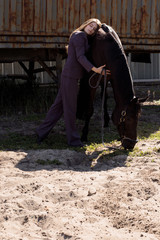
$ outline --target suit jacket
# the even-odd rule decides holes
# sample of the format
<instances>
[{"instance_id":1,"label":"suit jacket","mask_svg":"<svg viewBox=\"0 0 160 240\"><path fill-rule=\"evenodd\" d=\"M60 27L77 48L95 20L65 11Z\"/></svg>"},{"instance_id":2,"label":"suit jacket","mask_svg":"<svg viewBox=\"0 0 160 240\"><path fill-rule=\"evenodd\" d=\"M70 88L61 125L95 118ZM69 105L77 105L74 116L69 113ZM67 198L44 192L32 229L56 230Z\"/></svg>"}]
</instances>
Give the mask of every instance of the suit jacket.
<instances>
[{"instance_id":1,"label":"suit jacket","mask_svg":"<svg viewBox=\"0 0 160 240\"><path fill-rule=\"evenodd\" d=\"M88 41L86 33L82 31L78 31L78 32L73 33L71 37L69 42L68 53L67 61L66 61L62 74L69 77L78 79L82 77L83 77L85 70L89 71L88 72L92 70L93 64L89 62L85 55L89 48Z\"/></svg>"}]
</instances>

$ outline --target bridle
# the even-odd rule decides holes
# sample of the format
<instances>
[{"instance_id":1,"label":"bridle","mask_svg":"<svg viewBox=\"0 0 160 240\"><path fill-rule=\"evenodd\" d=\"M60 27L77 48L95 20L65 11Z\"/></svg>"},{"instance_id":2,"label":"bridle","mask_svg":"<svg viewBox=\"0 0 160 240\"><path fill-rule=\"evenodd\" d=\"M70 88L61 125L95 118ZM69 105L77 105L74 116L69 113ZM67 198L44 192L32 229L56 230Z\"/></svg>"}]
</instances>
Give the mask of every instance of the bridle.
<instances>
[{"instance_id":1,"label":"bridle","mask_svg":"<svg viewBox=\"0 0 160 240\"><path fill-rule=\"evenodd\" d=\"M137 143L139 141L137 139L135 140L131 138L125 136L124 131L125 133L125 124L127 113L127 106L126 109L121 111L121 114L118 125L121 126L122 126L122 133L123 133L121 138L120 139L123 144L124 139L125 140L127 140L133 143Z\"/></svg>"}]
</instances>

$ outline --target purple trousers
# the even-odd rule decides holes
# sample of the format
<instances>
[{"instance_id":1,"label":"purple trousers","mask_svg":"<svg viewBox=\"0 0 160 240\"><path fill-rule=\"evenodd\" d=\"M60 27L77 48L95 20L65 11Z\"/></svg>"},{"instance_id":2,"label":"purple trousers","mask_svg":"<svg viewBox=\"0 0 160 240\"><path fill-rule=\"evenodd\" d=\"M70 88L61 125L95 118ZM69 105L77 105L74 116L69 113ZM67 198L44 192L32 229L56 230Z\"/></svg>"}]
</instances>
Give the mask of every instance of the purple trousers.
<instances>
[{"instance_id":1,"label":"purple trousers","mask_svg":"<svg viewBox=\"0 0 160 240\"><path fill-rule=\"evenodd\" d=\"M36 130L36 132L41 139L42 139L46 138L49 133L55 125L57 122L62 116L64 113L65 129L66 127L67 143L70 145L75 146L81 144L80 136L79 135L76 128L76 117L77 103L78 85L78 81L77 79L68 77L63 75L63 73L62 72L61 81L61 85L54 103L49 110L44 121L42 123Z\"/></svg>"}]
</instances>

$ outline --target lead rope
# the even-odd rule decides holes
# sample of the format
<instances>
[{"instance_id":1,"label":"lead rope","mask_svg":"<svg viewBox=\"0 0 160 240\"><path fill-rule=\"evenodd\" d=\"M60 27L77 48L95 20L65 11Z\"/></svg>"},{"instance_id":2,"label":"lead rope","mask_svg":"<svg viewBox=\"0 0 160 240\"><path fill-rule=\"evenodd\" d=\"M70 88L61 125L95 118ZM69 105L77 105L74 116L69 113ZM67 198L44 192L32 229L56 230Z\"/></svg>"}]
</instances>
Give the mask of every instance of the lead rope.
<instances>
[{"instance_id":1,"label":"lead rope","mask_svg":"<svg viewBox=\"0 0 160 240\"><path fill-rule=\"evenodd\" d=\"M107 76L105 67L103 68L102 69L102 70L97 82L97 83L94 87L91 83L91 79L97 74L95 73L93 73L89 79L89 86L92 88L96 88L98 87L100 82L103 75L103 70L104 72L104 87L102 99L101 114L101 129L102 143L104 147L112 150L114 150L112 149L116 150L120 149L118 147L114 147L106 146L104 143L104 107L105 95L107 80Z\"/></svg>"},{"instance_id":2,"label":"lead rope","mask_svg":"<svg viewBox=\"0 0 160 240\"><path fill-rule=\"evenodd\" d=\"M107 80L107 76L105 68L103 68L101 73L102 75L104 70L104 87L102 101L101 116L101 123L102 121L101 129L102 141L103 147L104 145L104 107L105 95Z\"/></svg>"},{"instance_id":3,"label":"lead rope","mask_svg":"<svg viewBox=\"0 0 160 240\"><path fill-rule=\"evenodd\" d=\"M104 72L104 87L102 99L101 114L101 124L102 122L101 129L102 143L104 146L104 109L105 93L107 80L107 76L105 67L103 68L102 69L100 75L97 82L95 86L94 87L91 83L91 79L97 74L95 73L93 73L91 77L89 79L89 86L92 88L96 88L98 87Z\"/></svg>"}]
</instances>

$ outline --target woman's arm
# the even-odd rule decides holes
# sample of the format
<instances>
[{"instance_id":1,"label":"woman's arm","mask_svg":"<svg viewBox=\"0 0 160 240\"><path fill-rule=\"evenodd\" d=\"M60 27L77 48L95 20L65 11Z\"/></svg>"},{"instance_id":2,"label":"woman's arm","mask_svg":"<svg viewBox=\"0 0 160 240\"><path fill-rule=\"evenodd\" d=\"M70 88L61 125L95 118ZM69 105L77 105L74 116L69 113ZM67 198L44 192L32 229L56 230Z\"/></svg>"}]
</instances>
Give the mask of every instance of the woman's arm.
<instances>
[{"instance_id":1,"label":"woman's arm","mask_svg":"<svg viewBox=\"0 0 160 240\"><path fill-rule=\"evenodd\" d=\"M101 74L103 66L104 68L105 66L105 65L98 67L98 68L93 65L86 57L85 54L85 47L87 43L86 41L88 41L86 36L84 32L79 32L76 37L74 43L76 54L77 59L79 62L88 72L92 70L93 71L96 73ZM110 74L110 71L108 70L106 70L106 74ZM103 73L104 75L104 72Z\"/></svg>"},{"instance_id":2,"label":"woman's arm","mask_svg":"<svg viewBox=\"0 0 160 240\"><path fill-rule=\"evenodd\" d=\"M73 42L76 54L76 57L79 63L89 72L94 67L92 63L89 61L85 55L86 51L86 45L88 44L88 40L86 34L83 32L77 32L75 36L72 37L74 37Z\"/></svg>"}]
</instances>

